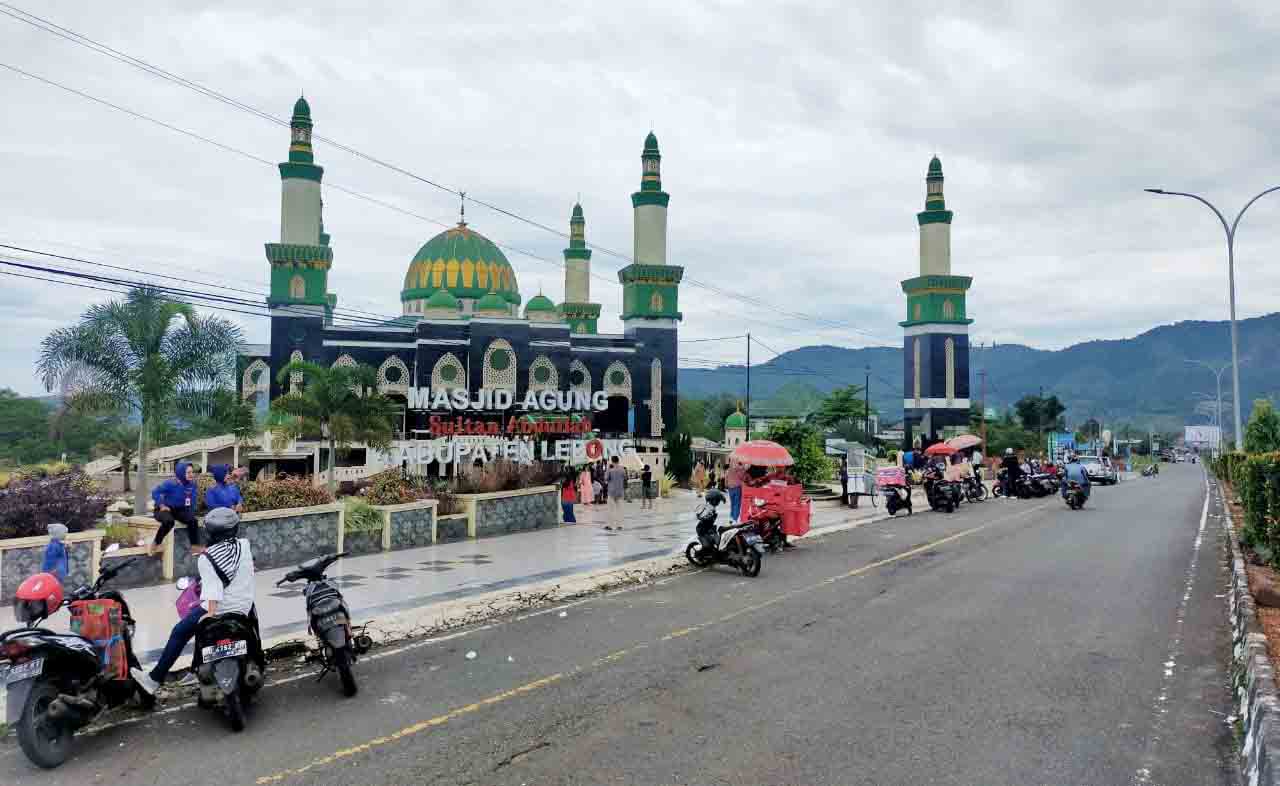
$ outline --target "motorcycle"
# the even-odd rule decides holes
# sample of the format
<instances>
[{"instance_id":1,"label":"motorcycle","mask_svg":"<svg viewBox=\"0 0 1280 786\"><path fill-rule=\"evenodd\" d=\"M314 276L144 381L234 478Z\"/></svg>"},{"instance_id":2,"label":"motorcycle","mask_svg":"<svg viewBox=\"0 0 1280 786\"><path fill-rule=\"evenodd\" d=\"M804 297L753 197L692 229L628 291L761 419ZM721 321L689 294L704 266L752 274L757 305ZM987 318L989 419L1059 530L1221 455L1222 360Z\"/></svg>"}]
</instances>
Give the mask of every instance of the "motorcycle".
<instances>
[{"instance_id":1,"label":"motorcycle","mask_svg":"<svg viewBox=\"0 0 1280 786\"><path fill-rule=\"evenodd\" d=\"M24 626L0 634L0 682L7 684L7 724L16 728L18 741L26 757L45 770L58 767L70 756L73 735L107 710L123 705L135 696L144 710L154 706L154 698L141 689L130 675L130 669L139 666L132 644L135 622L121 593L103 587L140 556L109 567L103 566L94 585L79 587L64 601L59 585L52 596L57 602L24 600L21 586L14 614ZM72 615L72 634L57 633L38 625L65 604ZM46 578L37 574L22 584Z\"/></svg>"},{"instance_id":2,"label":"motorcycle","mask_svg":"<svg viewBox=\"0 0 1280 786\"><path fill-rule=\"evenodd\" d=\"M962 502L963 494L960 483L945 480L942 471L934 467L926 470L924 474L924 487L927 499L932 510L944 510L948 513L953 512Z\"/></svg>"},{"instance_id":3,"label":"motorcycle","mask_svg":"<svg viewBox=\"0 0 1280 786\"><path fill-rule=\"evenodd\" d=\"M1069 508L1073 510L1080 510L1084 505L1086 500L1086 496L1083 488L1079 482L1075 481L1069 481L1065 495L1065 500Z\"/></svg>"},{"instance_id":4,"label":"motorcycle","mask_svg":"<svg viewBox=\"0 0 1280 786\"><path fill-rule=\"evenodd\" d=\"M1143 468L1141 475L1145 477L1151 477L1159 474L1159 464L1153 463Z\"/></svg>"},{"instance_id":5,"label":"motorcycle","mask_svg":"<svg viewBox=\"0 0 1280 786\"><path fill-rule=\"evenodd\" d=\"M337 585L324 575L328 567L345 555L339 553L315 558L304 562L279 581L276 587L304 579L307 583L303 591L307 606L309 630L319 642L318 658L322 667L318 680L332 670L339 674L344 695L350 697L356 695L358 689L352 669L358 657L372 649L372 639L360 627L360 632L353 634L349 609Z\"/></svg>"},{"instance_id":6,"label":"motorcycle","mask_svg":"<svg viewBox=\"0 0 1280 786\"><path fill-rule=\"evenodd\" d=\"M740 570L745 577L757 577L761 571L765 547L763 540L752 525L745 523L718 528L715 523L718 516L715 505L703 502L696 512L698 522L696 529L697 539L689 543L686 549L686 557L690 563L698 567L704 567L716 564L725 564Z\"/></svg>"},{"instance_id":7,"label":"motorcycle","mask_svg":"<svg viewBox=\"0 0 1280 786\"><path fill-rule=\"evenodd\" d=\"M988 495L988 489L979 477L975 475L966 476L963 482L963 489L966 500L971 502L975 502L985 500Z\"/></svg>"},{"instance_id":8,"label":"motorcycle","mask_svg":"<svg viewBox=\"0 0 1280 786\"><path fill-rule=\"evenodd\" d=\"M755 498L747 512L744 523L752 526L761 539L767 549L772 553L776 553L789 545L782 527L782 518L781 513L774 504L763 498Z\"/></svg>"},{"instance_id":9,"label":"motorcycle","mask_svg":"<svg viewBox=\"0 0 1280 786\"><path fill-rule=\"evenodd\" d=\"M194 639L192 670L198 682L197 706L211 710L221 705L234 732L242 731L246 723L246 708L264 685L265 658L262 652L256 615L230 612L207 615L200 619ZM175 584L179 590L186 590L193 579L183 577Z\"/></svg>"}]
</instances>

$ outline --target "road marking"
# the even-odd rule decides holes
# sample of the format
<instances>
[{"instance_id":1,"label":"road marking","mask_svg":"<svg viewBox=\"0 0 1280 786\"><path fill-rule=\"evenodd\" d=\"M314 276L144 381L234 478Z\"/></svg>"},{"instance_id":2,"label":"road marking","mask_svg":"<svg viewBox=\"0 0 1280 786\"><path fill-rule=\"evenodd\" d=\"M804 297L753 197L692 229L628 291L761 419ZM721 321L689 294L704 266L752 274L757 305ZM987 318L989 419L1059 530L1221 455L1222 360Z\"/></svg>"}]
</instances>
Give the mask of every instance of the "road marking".
<instances>
[{"instance_id":1,"label":"road marking","mask_svg":"<svg viewBox=\"0 0 1280 786\"><path fill-rule=\"evenodd\" d=\"M648 642L643 642L596 659L585 665L539 679L403 728L391 734L326 755L296 769L288 769L257 778L256 785L263 786L287 779L445 724L454 719L538 690L598 667L615 662L651 646ZM1044 509L1050 503L1044 503L1005 517L955 533L867 565L804 587L773 596L768 600L747 606L717 619L671 632L662 637L659 642L680 638L751 612L758 611L800 594L829 586L839 581L857 577L874 570L979 532L1001 523L1011 521Z\"/></svg>"}]
</instances>

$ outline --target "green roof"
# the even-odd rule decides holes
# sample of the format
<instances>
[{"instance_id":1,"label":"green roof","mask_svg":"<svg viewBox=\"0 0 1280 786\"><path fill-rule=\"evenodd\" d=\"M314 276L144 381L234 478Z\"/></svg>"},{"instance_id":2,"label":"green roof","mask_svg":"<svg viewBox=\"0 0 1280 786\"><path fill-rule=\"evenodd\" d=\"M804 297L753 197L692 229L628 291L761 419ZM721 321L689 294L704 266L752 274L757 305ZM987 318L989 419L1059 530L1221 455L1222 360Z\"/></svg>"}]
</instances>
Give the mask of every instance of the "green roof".
<instances>
[{"instance_id":1,"label":"green roof","mask_svg":"<svg viewBox=\"0 0 1280 786\"><path fill-rule=\"evenodd\" d=\"M458 226L440 233L425 243L413 258L405 277L401 297L402 301L428 298L438 290L447 290L458 298L479 299L492 292L509 304L519 305L521 301L515 271L501 250L491 241L460 222Z\"/></svg>"},{"instance_id":2,"label":"green roof","mask_svg":"<svg viewBox=\"0 0 1280 786\"><path fill-rule=\"evenodd\" d=\"M655 135L651 130L646 137L644 145L644 153L659 153L658 141Z\"/></svg>"},{"instance_id":3,"label":"green roof","mask_svg":"<svg viewBox=\"0 0 1280 786\"><path fill-rule=\"evenodd\" d=\"M531 312L540 312L555 311L556 307L553 301L540 293L529 300L525 309L526 313Z\"/></svg>"},{"instance_id":4,"label":"green roof","mask_svg":"<svg viewBox=\"0 0 1280 786\"><path fill-rule=\"evenodd\" d=\"M745 430L747 427L747 420L745 414L739 410L731 414L726 418L725 425L725 429L741 429Z\"/></svg>"},{"instance_id":5,"label":"green roof","mask_svg":"<svg viewBox=\"0 0 1280 786\"><path fill-rule=\"evenodd\" d=\"M509 304L501 295L491 291L480 298L476 305L476 312L496 311L508 314Z\"/></svg>"},{"instance_id":6,"label":"green roof","mask_svg":"<svg viewBox=\"0 0 1280 786\"><path fill-rule=\"evenodd\" d=\"M446 289L439 289L425 301L425 307L430 308L444 308L457 309L459 305L458 299L450 292Z\"/></svg>"},{"instance_id":7,"label":"green roof","mask_svg":"<svg viewBox=\"0 0 1280 786\"><path fill-rule=\"evenodd\" d=\"M575 219L582 220L584 217L583 210L581 205L575 202L572 212L571 219Z\"/></svg>"},{"instance_id":8,"label":"green roof","mask_svg":"<svg viewBox=\"0 0 1280 786\"><path fill-rule=\"evenodd\" d=\"M310 119L311 110L308 103L305 98L300 96L296 102L293 109L293 115L295 120L301 118Z\"/></svg>"},{"instance_id":9,"label":"green roof","mask_svg":"<svg viewBox=\"0 0 1280 786\"><path fill-rule=\"evenodd\" d=\"M940 176L943 174L940 159L935 155L931 160L928 167L928 175L933 175Z\"/></svg>"}]
</instances>

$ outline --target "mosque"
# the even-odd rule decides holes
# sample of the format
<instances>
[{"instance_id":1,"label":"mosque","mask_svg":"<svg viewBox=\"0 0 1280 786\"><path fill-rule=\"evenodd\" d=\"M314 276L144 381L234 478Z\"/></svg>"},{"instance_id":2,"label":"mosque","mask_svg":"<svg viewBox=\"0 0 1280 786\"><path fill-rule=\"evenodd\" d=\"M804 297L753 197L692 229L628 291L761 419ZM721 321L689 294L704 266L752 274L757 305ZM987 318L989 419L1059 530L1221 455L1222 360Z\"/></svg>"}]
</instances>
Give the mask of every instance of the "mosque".
<instances>
[{"instance_id":1,"label":"mosque","mask_svg":"<svg viewBox=\"0 0 1280 786\"><path fill-rule=\"evenodd\" d=\"M327 365L365 364L377 370L378 389L404 406L399 432L403 439L425 434L432 411L410 400L411 391L507 391L518 405L529 392L606 393L609 408L593 413L595 430L607 436L635 437L655 448L665 429L676 424L678 297L683 268L666 264L668 194L662 188L658 141L651 132L643 144L640 188L631 195L634 225L633 262L617 273L623 289L622 334L602 334L596 329L603 306L591 297L591 250L586 243L584 211L575 203L569 220L570 240L564 252L565 274L564 301L558 304L542 294L523 300L516 271L500 248L463 220L428 240L408 262L400 295L400 317L377 324L334 324L337 296L327 284L336 257L322 218L321 184L324 171L313 159L311 108L303 97L294 104L288 160L279 164L282 186L280 238L264 246L270 270L270 344L245 347L239 359L238 385L242 399L261 405L301 383L297 378L279 384L275 373L294 358Z\"/></svg>"}]
</instances>

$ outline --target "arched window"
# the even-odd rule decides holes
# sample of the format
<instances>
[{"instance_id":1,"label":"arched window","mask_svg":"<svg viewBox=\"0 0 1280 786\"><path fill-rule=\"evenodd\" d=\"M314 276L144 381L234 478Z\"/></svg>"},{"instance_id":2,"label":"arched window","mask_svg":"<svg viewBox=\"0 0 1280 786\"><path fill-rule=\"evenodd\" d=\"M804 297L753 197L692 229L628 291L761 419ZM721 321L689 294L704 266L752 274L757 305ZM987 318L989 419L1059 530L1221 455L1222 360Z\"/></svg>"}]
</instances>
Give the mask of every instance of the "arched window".
<instances>
[{"instance_id":1,"label":"arched window","mask_svg":"<svg viewBox=\"0 0 1280 786\"><path fill-rule=\"evenodd\" d=\"M294 274L290 280L289 289L290 298L295 299L305 299L306 295L306 284L304 278L299 274Z\"/></svg>"},{"instance_id":2,"label":"arched window","mask_svg":"<svg viewBox=\"0 0 1280 786\"><path fill-rule=\"evenodd\" d=\"M386 394L395 393L401 395L407 395L410 378L409 370L406 364L398 356L392 355L385 360L378 370L377 380L379 392Z\"/></svg>"},{"instance_id":3,"label":"arched window","mask_svg":"<svg viewBox=\"0 0 1280 786\"><path fill-rule=\"evenodd\" d=\"M944 319L950 320L955 318L955 303L950 299L948 298L943 300L942 309L942 315Z\"/></svg>"},{"instance_id":4,"label":"arched window","mask_svg":"<svg viewBox=\"0 0 1280 786\"><path fill-rule=\"evenodd\" d=\"M302 390L304 377L303 373L299 371L295 371L290 374L289 383L289 395L300 395ZM294 350L290 356L290 362L299 361L304 361L302 353L298 350Z\"/></svg>"},{"instance_id":5,"label":"arched window","mask_svg":"<svg viewBox=\"0 0 1280 786\"><path fill-rule=\"evenodd\" d=\"M916 321L920 321L922 317L922 305L918 302L914 304L914 314L913 319Z\"/></svg>"},{"instance_id":6,"label":"arched window","mask_svg":"<svg viewBox=\"0 0 1280 786\"><path fill-rule=\"evenodd\" d=\"M517 376L517 358L511 343L503 339L496 339L489 344L485 352L483 364L482 381L482 388L489 390L505 389L514 392L516 388Z\"/></svg>"},{"instance_id":7,"label":"arched window","mask_svg":"<svg viewBox=\"0 0 1280 786\"><path fill-rule=\"evenodd\" d=\"M247 401L253 399L258 393L269 395L270 383L270 368L263 359L256 359L246 367L243 373L241 390L242 400Z\"/></svg>"},{"instance_id":8,"label":"arched window","mask_svg":"<svg viewBox=\"0 0 1280 786\"><path fill-rule=\"evenodd\" d=\"M651 394L649 403L651 419L651 437L661 437L664 429L664 423L662 415L662 365L660 359L654 358L651 364Z\"/></svg>"},{"instance_id":9,"label":"arched window","mask_svg":"<svg viewBox=\"0 0 1280 786\"><path fill-rule=\"evenodd\" d=\"M554 365L546 356L542 355L537 358L530 364L528 385L527 389L531 391L558 390L559 386L558 373Z\"/></svg>"},{"instance_id":10,"label":"arched window","mask_svg":"<svg viewBox=\"0 0 1280 786\"><path fill-rule=\"evenodd\" d=\"M913 397L915 402L915 406L919 408L921 397L921 350L919 337L913 338Z\"/></svg>"},{"instance_id":11,"label":"arched window","mask_svg":"<svg viewBox=\"0 0 1280 786\"><path fill-rule=\"evenodd\" d=\"M606 370L604 376L604 390L608 396L625 396L630 402L632 399L632 386L630 373L627 366L620 361L615 361Z\"/></svg>"},{"instance_id":12,"label":"arched window","mask_svg":"<svg viewBox=\"0 0 1280 786\"><path fill-rule=\"evenodd\" d=\"M946 399L948 404L954 403L955 395L955 344L953 338L948 337L944 342L945 352Z\"/></svg>"},{"instance_id":13,"label":"arched window","mask_svg":"<svg viewBox=\"0 0 1280 786\"><path fill-rule=\"evenodd\" d=\"M465 370L460 360L453 353L446 353L436 363L433 369L431 379L431 390L442 390L467 389L467 384Z\"/></svg>"},{"instance_id":14,"label":"arched window","mask_svg":"<svg viewBox=\"0 0 1280 786\"><path fill-rule=\"evenodd\" d=\"M571 362L569 372L569 389L572 391L585 393L589 395L592 391L592 384L591 373L585 364L580 360L575 359Z\"/></svg>"}]
</instances>

